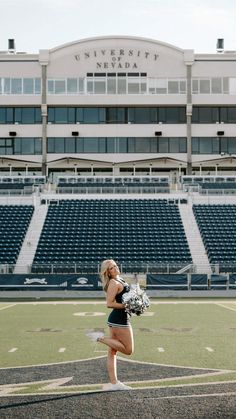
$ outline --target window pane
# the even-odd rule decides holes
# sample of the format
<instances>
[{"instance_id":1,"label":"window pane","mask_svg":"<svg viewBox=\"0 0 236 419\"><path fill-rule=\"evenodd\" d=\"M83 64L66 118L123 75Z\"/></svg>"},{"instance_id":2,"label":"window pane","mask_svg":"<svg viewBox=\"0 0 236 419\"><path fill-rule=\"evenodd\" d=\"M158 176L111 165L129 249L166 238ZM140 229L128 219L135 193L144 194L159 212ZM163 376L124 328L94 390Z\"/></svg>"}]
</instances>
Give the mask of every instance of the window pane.
<instances>
[{"instance_id":1,"label":"window pane","mask_svg":"<svg viewBox=\"0 0 236 419\"><path fill-rule=\"evenodd\" d=\"M129 139L129 148L127 151L127 138L125 137L119 137L118 139L117 137L118 145L118 152L120 153L124 153L131 152L130 149L131 146L132 148L133 141L132 143L133 139Z\"/></svg>"},{"instance_id":2,"label":"window pane","mask_svg":"<svg viewBox=\"0 0 236 419\"><path fill-rule=\"evenodd\" d=\"M107 141L107 153L114 153L115 151L115 138L109 138L108 136Z\"/></svg>"},{"instance_id":3,"label":"window pane","mask_svg":"<svg viewBox=\"0 0 236 419\"><path fill-rule=\"evenodd\" d=\"M187 151L187 142L186 138L179 138L179 152L182 153L186 153Z\"/></svg>"},{"instance_id":4,"label":"window pane","mask_svg":"<svg viewBox=\"0 0 236 419\"><path fill-rule=\"evenodd\" d=\"M76 153L83 153L84 149L83 151L84 139L82 138L75 138L76 144Z\"/></svg>"},{"instance_id":5,"label":"window pane","mask_svg":"<svg viewBox=\"0 0 236 419\"><path fill-rule=\"evenodd\" d=\"M67 108L55 108L55 123L67 123Z\"/></svg>"},{"instance_id":6,"label":"window pane","mask_svg":"<svg viewBox=\"0 0 236 419\"><path fill-rule=\"evenodd\" d=\"M30 138L24 138L20 139L22 140L22 154L34 154L34 139L29 137Z\"/></svg>"},{"instance_id":7,"label":"window pane","mask_svg":"<svg viewBox=\"0 0 236 419\"><path fill-rule=\"evenodd\" d=\"M168 153L168 139L166 138L160 138L159 141L159 153Z\"/></svg>"},{"instance_id":8,"label":"window pane","mask_svg":"<svg viewBox=\"0 0 236 419\"><path fill-rule=\"evenodd\" d=\"M236 123L236 107L231 107L229 108L228 109L228 121L226 122L232 123Z\"/></svg>"},{"instance_id":9,"label":"window pane","mask_svg":"<svg viewBox=\"0 0 236 419\"><path fill-rule=\"evenodd\" d=\"M34 81L35 94L40 94L41 92L41 79L39 78L35 78Z\"/></svg>"},{"instance_id":10,"label":"window pane","mask_svg":"<svg viewBox=\"0 0 236 419\"><path fill-rule=\"evenodd\" d=\"M4 85L4 92L5 94L9 94L10 92L10 78L5 78L3 79Z\"/></svg>"},{"instance_id":11,"label":"window pane","mask_svg":"<svg viewBox=\"0 0 236 419\"><path fill-rule=\"evenodd\" d=\"M199 138L195 137L193 137L192 140L192 153L195 154L199 154Z\"/></svg>"},{"instance_id":12,"label":"window pane","mask_svg":"<svg viewBox=\"0 0 236 419\"><path fill-rule=\"evenodd\" d=\"M137 81L137 78L132 79L128 78L128 93L131 94L135 94L139 93L139 78Z\"/></svg>"},{"instance_id":13,"label":"window pane","mask_svg":"<svg viewBox=\"0 0 236 419\"><path fill-rule=\"evenodd\" d=\"M117 83L117 90L118 94L126 94L126 78L122 79L123 78L118 78Z\"/></svg>"},{"instance_id":14,"label":"window pane","mask_svg":"<svg viewBox=\"0 0 236 419\"><path fill-rule=\"evenodd\" d=\"M139 153L150 153L150 139L148 138L136 138L136 152Z\"/></svg>"},{"instance_id":15,"label":"window pane","mask_svg":"<svg viewBox=\"0 0 236 419\"><path fill-rule=\"evenodd\" d=\"M222 93L222 82L221 78L212 78L212 93Z\"/></svg>"},{"instance_id":16,"label":"window pane","mask_svg":"<svg viewBox=\"0 0 236 419\"><path fill-rule=\"evenodd\" d=\"M99 152L102 153L106 153L106 138L98 138L99 148Z\"/></svg>"},{"instance_id":17,"label":"window pane","mask_svg":"<svg viewBox=\"0 0 236 419\"><path fill-rule=\"evenodd\" d=\"M171 94L175 94L179 93L179 88L178 81L168 81L168 93Z\"/></svg>"},{"instance_id":18,"label":"window pane","mask_svg":"<svg viewBox=\"0 0 236 419\"><path fill-rule=\"evenodd\" d=\"M210 80L200 80L200 93L205 94L210 93Z\"/></svg>"},{"instance_id":19,"label":"window pane","mask_svg":"<svg viewBox=\"0 0 236 419\"><path fill-rule=\"evenodd\" d=\"M48 108L48 122L54 123L55 121L55 108Z\"/></svg>"},{"instance_id":20,"label":"window pane","mask_svg":"<svg viewBox=\"0 0 236 419\"><path fill-rule=\"evenodd\" d=\"M54 153L54 138L49 137L47 140L47 152L50 153Z\"/></svg>"},{"instance_id":21,"label":"window pane","mask_svg":"<svg viewBox=\"0 0 236 419\"><path fill-rule=\"evenodd\" d=\"M155 138L150 138L150 151L153 153L157 153L158 151L158 140L155 136Z\"/></svg>"},{"instance_id":22,"label":"window pane","mask_svg":"<svg viewBox=\"0 0 236 419\"><path fill-rule=\"evenodd\" d=\"M64 142L64 138L55 138L55 153L64 153L65 151Z\"/></svg>"},{"instance_id":23,"label":"window pane","mask_svg":"<svg viewBox=\"0 0 236 419\"><path fill-rule=\"evenodd\" d=\"M134 123L140 124L149 123L150 123L150 108L136 108L135 111L135 118Z\"/></svg>"},{"instance_id":24,"label":"window pane","mask_svg":"<svg viewBox=\"0 0 236 419\"><path fill-rule=\"evenodd\" d=\"M90 124L94 123L98 123L99 122L98 109L99 108L84 108L84 123Z\"/></svg>"},{"instance_id":25,"label":"window pane","mask_svg":"<svg viewBox=\"0 0 236 419\"><path fill-rule=\"evenodd\" d=\"M68 153L75 153L75 138L72 138L68 137L70 138L65 138L65 152Z\"/></svg>"},{"instance_id":26,"label":"window pane","mask_svg":"<svg viewBox=\"0 0 236 419\"><path fill-rule=\"evenodd\" d=\"M21 122L24 124L30 123L28 124L34 124L35 121L34 116L34 108L22 108L21 118Z\"/></svg>"},{"instance_id":27,"label":"window pane","mask_svg":"<svg viewBox=\"0 0 236 419\"><path fill-rule=\"evenodd\" d=\"M210 138L204 137L206 138L199 138L200 152L200 154L211 154L212 152L212 138Z\"/></svg>"},{"instance_id":28,"label":"window pane","mask_svg":"<svg viewBox=\"0 0 236 419\"><path fill-rule=\"evenodd\" d=\"M54 80L48 80L48 93L50 94L54 94Z\"/></svg>"},{"instance_id":29,"label":"window pane","mask_svg":"<svg viewBox=\"0 0 236 419\"><path fill-rule=\"evenodd\" d=\"M65 80L55 80L55 93L57 94L61 94L65 93L66 89L65 84Z\"/></svg>"},{"instance_id":30,"label":"window pane","mask_svg":"<svg viewBox=\"0 0 236 419\"><path fill-rule=\"evenodd\" d=\"M219 154L220 150L220 142L219 138L212 138L212 150L213 154Z\"/></svg>"},{"instance_id":31,"label":"window pane","mask_svg":"<svg viewBox=\"0 0 236 419\"><path fill-rule=\"evenodd\" d=\"M75 78L68 78L67 81L67 93L77 93L78 87L78 80Z\"/></svg>"},{"instance_id":32,"label":"window pane","mask_svg":"<svg viewBox=\"0 0 236 419\"><path fill-rule=\"evenodd\" d=\"M19 138L15 138L14 141L14 154L21 154L21 139Z\"/></svg>"},{"instance_id":33,"label":"window pane","mask_svg":"<svg viewBox=\"0 0 236 419\"><path fill-rule=\"evenodd\" d=\"M42 152L42 142L41 138L35 138L35 154L41 154Z\"/></svg>"},{"instance_id":34,"label":"window pane","mask_svg":"<svg viewBox=\"0 0 236 419\"><path fill-rule=\"evenodd\" d=\"M84 152L87 153L91 153L98 152L98 138L84 138Z\"/></svg>"},{"instance_id":35,"label":"window pane","mask_svg":"<svg viewBox=\"0 0 236 419\"><path fill-rule=\"evenodd\" d=\"M0 106L0 124L6 123L6 108L1 108Z\"/></svg>"},{"instance_id":36,"label":"window pane","mask_svg":"<svg viewBox=\"0 0 236 419\"><path fill-rule=\"evenodd\" d=\"M198 92L198 86L199 80L193 80L192 83L192 93L193 93L197 94Z\"/></svg>"},{"instance_id":37,"label":"window pane","mask_svg":"<svg viewBox=\"0 0 236 419\"><path fill-rule=\"evenodd\" d=\"M21 94L22 92L22 79L20 78L12 78L11 81L11 93L14 94Z\"/></svg>"},{"instance_id":38,"label":"window pane","mask_svg":"<svg viewBox=\"0 0 236 419\"><path fill-rule=\"evenodd\" d=\"M107 93L110 94L116 94L116 79L114 78L108 78L107 83Z\"/></svg>"},{"instance_id":39,"label":"window pane","mask_svg":"<svg viewBox=\"0 0 236 419\"><path fill-rule=\"evenodd\" d=\"M33 94L34 92L34 79L32 78L24 78L23 81L23 93L26 94Z\"/></svg>"},{"instance_id":40,"label":"window pane","mask_svg":"<svg viewBox=\"0 0 236 419\"><path fill-rule=\"evenodd\" d=\"M94 93L97 94L105 94L106 92L106 79L100 80L102 79L96 80L98 79L95 79L94 84Z\"/></svg>"},{"instance_id":41,"label":"window pane","mask_svg":"<svg viewBox=\"0 0 236 419\"><path fill-rule=\"evenodd\" d=\"M169 152L172 153L179 153L179 139L177 138L170 137L169 140Z\"/></svg>"},{"instance_id":42,"label":"window pane","mask_svg":"<svg viewBox=\"0 0 236 419\"><path fill-rule=\"evenodd\" d=\"M232 138L234 137L230 138L228 138L228 152L230 153L234 153L235 155L236 151L236 137Z\"/></svg>"}]
</instances>

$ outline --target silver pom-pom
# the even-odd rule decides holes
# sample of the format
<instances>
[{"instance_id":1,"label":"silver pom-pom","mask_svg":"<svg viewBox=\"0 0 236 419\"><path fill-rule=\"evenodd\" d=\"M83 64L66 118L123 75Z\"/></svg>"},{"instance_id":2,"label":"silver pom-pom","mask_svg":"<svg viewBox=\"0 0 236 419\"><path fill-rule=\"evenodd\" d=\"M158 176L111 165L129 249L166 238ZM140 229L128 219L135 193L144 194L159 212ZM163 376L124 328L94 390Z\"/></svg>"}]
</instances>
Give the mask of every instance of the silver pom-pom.
<instances>
[{"instance_id":1,"label":"silver pom-pom","mask_svg":"<svg viewBox=\"0 0 236 419\"><path fill-rule=\"evenodd\" d=\"M125 311L131 315L132 314L141 315L150 305L150 301L147 295L143 289L142 291L138 283L134 285L131 285L131 288L129 292L123 294L122 299L123 304L125 304Z\"/></svg>"}]
</instances>

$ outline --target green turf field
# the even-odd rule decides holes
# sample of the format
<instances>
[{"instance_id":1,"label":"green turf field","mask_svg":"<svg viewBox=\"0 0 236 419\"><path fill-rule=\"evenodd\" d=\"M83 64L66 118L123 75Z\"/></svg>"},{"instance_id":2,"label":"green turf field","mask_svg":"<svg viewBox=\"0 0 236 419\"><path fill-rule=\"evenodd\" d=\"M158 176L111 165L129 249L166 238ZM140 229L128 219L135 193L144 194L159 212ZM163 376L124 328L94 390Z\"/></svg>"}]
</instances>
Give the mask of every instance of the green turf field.
<instances>
[{"instance_id":1,"label":"green turf field","mask_svg":"<svg viewBox=\"0 0 236 419\"><path fill-rule=\"evenodd\" d=\"M135 341L135 352L131 358L136 360L170 365L220 369L236 369L236 301L225 302L220 300L204 302L171 301L165 302L153 300L150 308L145 315L139 317L135 316L132 319ZM100 344L94 344L85 334L90 331L97 330L107 331L106 320L109 310L104 307L104 301L86 303L77 302L65 303L4 303L0 303L0 330L1 334L0 347L0 367L8 367L43 364L92 358L106 354L106 347Z\"/></svg>"}]
</instances>

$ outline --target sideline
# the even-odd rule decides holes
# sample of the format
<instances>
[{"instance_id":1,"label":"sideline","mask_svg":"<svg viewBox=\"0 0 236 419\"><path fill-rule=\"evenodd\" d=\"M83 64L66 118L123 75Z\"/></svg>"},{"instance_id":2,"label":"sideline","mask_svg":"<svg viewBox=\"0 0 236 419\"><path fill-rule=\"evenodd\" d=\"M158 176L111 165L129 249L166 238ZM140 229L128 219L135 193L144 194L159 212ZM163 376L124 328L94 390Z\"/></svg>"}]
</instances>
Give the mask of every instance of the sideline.
<instances>
[{"instance_id":1,"label":"sideline","mask_svg":"<svg viewBox=\"0 0 236 419\"><path fill-rule=\"evenodd\" d=\"M13 303L15 304L8 305L0 308L0 312L2 310L16 306L18 303Z\"/></svg>"}]
</instances>

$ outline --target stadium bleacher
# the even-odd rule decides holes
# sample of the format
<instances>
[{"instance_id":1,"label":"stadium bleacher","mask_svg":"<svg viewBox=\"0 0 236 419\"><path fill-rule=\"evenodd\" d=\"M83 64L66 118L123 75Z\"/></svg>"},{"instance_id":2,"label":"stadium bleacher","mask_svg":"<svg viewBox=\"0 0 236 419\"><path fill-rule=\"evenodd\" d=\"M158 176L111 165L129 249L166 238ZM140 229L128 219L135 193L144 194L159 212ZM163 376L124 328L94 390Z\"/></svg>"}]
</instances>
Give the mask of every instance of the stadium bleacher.
<instances>
[{"instance_id":1,"label":"stadium bleacher","mask_svg":"<svg viewBox=\"0 0 236 419\"><path fill-rule=\"evenodd\" d=\"M30 205L0 205L0 264L15 264L17 260L20 250L32 216L34 209L34 207Z\"/></svg>"},{"instance_id":2,"label":"stadium bleacher","mask_svg":"<svg viewBox=\"0 0 236 419\"><path fill-rule=\"evenodd\" d=\"M235 272L236 266L236 226L235 222L236 218L236 205L194 205L193 210L200 232L204 244L210 261L213 264L219 264L220 272Z\"/></svg>"},{"instance_id":3,"label":"stadium bleacher","mask_svg":"<svg viewBox=\"0 0 236 419\"><path fill-rule=\"evenodd\" d=\"M124 199L102 200L97 199L93 200L60 200L58 205L50 205L33 262L33 272L40 272L44 269L51 269L51 265L55 265L54 272L73 272L77 269L84 272L97 272L99 263L105 258L113 258L124 268L125 266L137 271L145 269L147 264L151 267L157 265L170 265L174 272L192 261L179 210L177 205L171 204L166 200L146 199Z\"/></svg>"}]
</instances>

